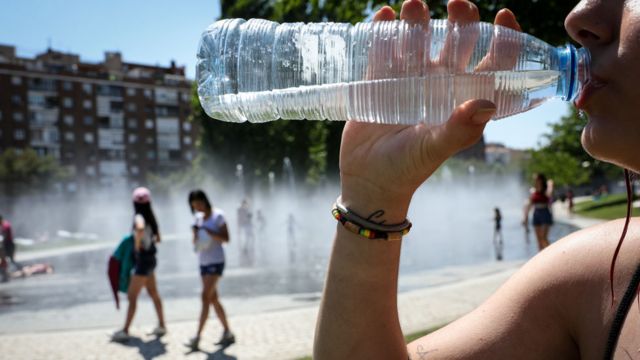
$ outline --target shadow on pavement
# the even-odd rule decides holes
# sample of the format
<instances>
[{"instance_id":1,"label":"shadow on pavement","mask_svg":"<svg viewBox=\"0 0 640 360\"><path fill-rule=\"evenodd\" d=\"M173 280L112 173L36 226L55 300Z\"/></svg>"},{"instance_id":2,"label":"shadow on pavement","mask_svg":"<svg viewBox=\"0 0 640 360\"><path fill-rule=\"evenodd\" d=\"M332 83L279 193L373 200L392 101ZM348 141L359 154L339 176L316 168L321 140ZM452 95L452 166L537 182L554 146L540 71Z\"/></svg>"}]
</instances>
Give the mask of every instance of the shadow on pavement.
<instances>
[{"instance_id":1,"label":"shadow on pavement","mask_svg":"<svg viewBox=\"0 0 640 360\"><path fill-rule=\"evenodd\" d=\"M155 338L152 340L146 342L141 339L137 337L130 337L129 341L118 343L125 346L133 347L137 347L139 352L145 360L150 360L156 357L166 353L166 348L165 343L161 342L160 338Z\"/></svg>"},{"instance_id":2,"label":"shadow on pavement","mask_svg":"<svg viewBox=\"0 0 640 360\"><path fill-rule=\"evenodd\" d=\"M186 353L185 352L185 356L198 352L200 352L208 355L206 360L237 360L237 357L231 355L225 354L225 351L230 345L226 346L223 346L214 352L209 353L209 352L204 351L200 350L193 350Z\"/></svg>"}]
</instances>

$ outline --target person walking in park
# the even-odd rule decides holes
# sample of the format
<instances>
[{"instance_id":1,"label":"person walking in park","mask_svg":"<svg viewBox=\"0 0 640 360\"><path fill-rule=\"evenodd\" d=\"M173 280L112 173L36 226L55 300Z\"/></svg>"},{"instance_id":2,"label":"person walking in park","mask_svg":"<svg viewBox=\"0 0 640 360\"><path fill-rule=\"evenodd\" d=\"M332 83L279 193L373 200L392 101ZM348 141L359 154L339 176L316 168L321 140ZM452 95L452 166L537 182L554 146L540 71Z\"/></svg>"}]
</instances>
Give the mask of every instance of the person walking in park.
<instances>
[{"instance_id":1,"label":"person walking in park","mask_svg":"<svg viewBox=\"0 0 640 360\"><path fill-rule=\"evenodd\" d=\"M112 335L112 340L119 342L130 340L129 329L136 311L138 296L144 287L152 299L158 319L158 325L150 334L160 337L167 333L164 317L162 302L157 287L155 272L157 264L156 256L157 250L155 245L161 241L159 229L151 204L151 194L147 188L139 187L134 190L132 196L133 200L134 214L132 230L134 238L134 247L133 252L135 265L133 274L130 281L127 294L129 304L124 327Z\"/></svg>"},{"instance_id":2,"label":"person walking in park","mask_svg":"<svg viewBox=\"0 0 640 360\"><path fill-rule=\"evenodd\" d=\"M202 332L208 318L210 305L212 306L223 327L223 335L215 345L228 346L235 343L235 337L229 326L225 311L219 299L217 286L225 267L225 255L223 245L229 242L229 234L224 214L221 210L213 207L205 193L201 190L192 190L189 195L188 200L191 211L196 217L192 227L194 248L198 254L202 285L200 318L196 334L185 345L194 350L198 349Z\"/></svg>"},{"instance_id":3,"label":"person walking in park","mask_svg":"<svg viewBox=\"0 0 640 360\"><path fill-rule=\"evenodd\" d=\"M528 228L528 215L533 208L533 217L532 221L538 245L540 251L549 246L549 241L548 236L550 228L553 224L553 217L550 210L551 202L551 198L553 190L553 182L547 179L544 174L536 174L535 181L534 190L530 196L528 204L525 208L523 220L523 225Z\"/></svg>"},{"instance_id":4,"label":"person walking in park","mask_svg":"<svg viewBox=\"0 0 640 360\"><path fill-rule=\"evenodd\" d=\"M255 250L254 246L255 240L253 225L253 214L248 199L244 199L237 211L238 237L241 253L241 258L242 262L248 265L253 265L255 258Z\"/></svg>"},{"instance_id":5,"label":"person walking in park","mask_svg":"<svg viewBox=\"0 0 640 360\"><path fill-rule=\"evenodd\" d=\"M503 258L503 246L504 248L503 240L502 227L501 225L502 221L502 217L500 209L496 206L494 209L494 226L493 243L495 251L496 259L497 261L501 261Z\"/></svg>"}]
</instances>

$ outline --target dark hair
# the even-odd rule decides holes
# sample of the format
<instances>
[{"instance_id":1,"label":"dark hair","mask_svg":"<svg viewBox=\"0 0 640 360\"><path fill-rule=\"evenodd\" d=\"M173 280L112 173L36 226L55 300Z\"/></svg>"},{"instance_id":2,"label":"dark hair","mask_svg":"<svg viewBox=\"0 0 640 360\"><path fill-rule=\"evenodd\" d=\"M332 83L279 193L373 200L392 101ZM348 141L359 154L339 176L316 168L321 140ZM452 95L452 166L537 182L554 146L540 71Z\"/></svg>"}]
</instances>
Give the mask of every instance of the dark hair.
<instances>
[{"instance_id":1,"label":"dark hair","mask_svg":"<svg viewBox=\"0 0 640 360\"><path fill-rule=\"evenodd\" d=\"M152 231L154 235L159 235L159 230L155 216L151 207L151 203L141 203L133 202L134 209L135 215L139 214L145 219L145 224L151 226ZM135 229L135 223L134 226Z\"/></svg>"},{"instance_id":2,"label":"dark hair","mask_svg":"<svg viewBox=\"0 0 640 360\"><path fill-rule=\"evenodd\" d=\"M203 201L208 210L211 210L212 208L211 204L203 190L197 189L196 190L192 190L189 194L188 198L188 202L192 213L194 213L195 209L193 208L192 203L194 201Z\"/></svg>"},{"instance_id":3,"label":"dark hair","mask_svg":"<svg viewBox=\"0 0 640 360\"><path fill-rule=\"evenodd\" d=\"M546 194L547 190L547 179L545 175L541 173L539 173L538 175L537 173L535 180L536 182L539 181L541 182L542 186L541 192Z\"/></svg>"}]
</instances>

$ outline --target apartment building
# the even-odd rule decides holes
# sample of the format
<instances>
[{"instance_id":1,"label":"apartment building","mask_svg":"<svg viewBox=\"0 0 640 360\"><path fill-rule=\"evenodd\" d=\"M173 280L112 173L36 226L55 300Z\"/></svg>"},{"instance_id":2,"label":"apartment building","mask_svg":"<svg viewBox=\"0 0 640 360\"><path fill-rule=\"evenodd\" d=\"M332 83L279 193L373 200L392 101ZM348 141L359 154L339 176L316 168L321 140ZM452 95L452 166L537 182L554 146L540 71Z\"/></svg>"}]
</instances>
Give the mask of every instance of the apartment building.
<instances>
[{"instance_id":1,"label":"apartment building","mask_svg":"<svg viewBox=\"0 0 640 360\"><path fill-rule=\"evenodd\" d=\"M153 66L124 62L120 53L107 51L103 63L83 63L78 55L49 50L32 58L17 57L15 47L0 45L0 151L10 148L23 149L32 147L40 156L51 155L72 172L74 178L65 186L71 191L84 186L92 185L113 186L142 184L148 173L164 173L178 170L189 164L195 155L194 144L198 131L194 125L187 121L190 110L191 82L185 78L184 67L177 67L173 61L169 67Z\"/></svg>"}]
</instances>

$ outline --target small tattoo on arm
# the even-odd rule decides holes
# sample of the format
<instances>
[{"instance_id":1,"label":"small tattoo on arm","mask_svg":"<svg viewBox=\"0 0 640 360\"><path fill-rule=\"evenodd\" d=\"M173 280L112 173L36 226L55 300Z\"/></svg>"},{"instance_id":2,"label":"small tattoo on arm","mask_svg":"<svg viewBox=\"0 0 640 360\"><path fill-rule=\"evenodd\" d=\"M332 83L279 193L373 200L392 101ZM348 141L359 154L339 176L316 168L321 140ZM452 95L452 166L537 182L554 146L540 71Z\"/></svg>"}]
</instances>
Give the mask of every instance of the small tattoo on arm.
<instances>
[{"instance_id":1,"label":"small tattoo on arm","mask_svg":"<svg viewBox=\"0 0 640 360\"><path fill-rule=\"evenodd\" d=\"M414 355L418 357L412 358L410 354L409 359L410 360L426 360L428 354L433 353L437 351L437 349L427 350L424 349L422 345L418 345Z\"/></svg>"},{"instance_id":2,"label":"small tattoo on arm","mask_svg":"<svg viewBox=\"0 0 640 360\"><path fill-rule=\"evenodd\" d=\"M380 220L382 221L378 220L385 215L385 211L381 209L379 209L370 214L366 219L366 220L382 225L384 224L386 220Z\"/></svg>"}]
</instances>

